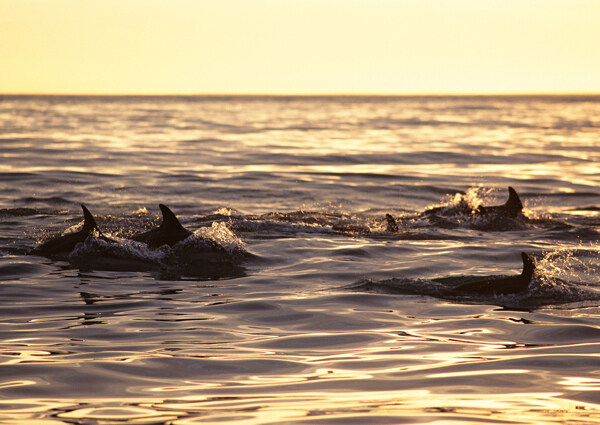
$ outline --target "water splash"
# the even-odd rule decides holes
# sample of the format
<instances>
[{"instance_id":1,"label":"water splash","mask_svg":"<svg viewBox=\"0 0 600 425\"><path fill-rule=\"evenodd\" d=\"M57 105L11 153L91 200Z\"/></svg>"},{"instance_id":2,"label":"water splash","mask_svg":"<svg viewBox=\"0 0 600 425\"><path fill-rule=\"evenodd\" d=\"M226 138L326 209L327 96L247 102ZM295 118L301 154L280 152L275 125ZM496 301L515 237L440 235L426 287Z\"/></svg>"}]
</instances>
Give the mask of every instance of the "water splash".
<instances>
[{"instance_id":1,"label":"water splash","mask_svg":"<svg viewBox=\"0 0 600 425\"><path fill-rule=\"evenodd\" d=\"M158 249L150 249L146 244L126 239L115 238L116 243L109 242L97 237L89 237L82 243L78 244L69 256L70 260L80 263L104 257L107 258L118 258L122 261L152 263L159 266L167 256L170 250L169 246L165 246Z\"/></svg>"},{"instance_id":2,"label":"water splash","mask_svg":"<svg viewBox=\"0 0 600 425\"><path fill-rule=\"evenodd\" d=\"M447 195L442 198L441 204L434 205L430 208L440 208L439 213L443 215L472 214L489 199L491 194L498 190L494 188L487 188L481 185L468 188L464 194L460 193L457 193L453 195Z\"/></svg>"},{"instance_id":3,"label":"water splash","mask_svg":"<svg viewBox=\"0 0 600 425\"><path fill-rule=\"evenodd\" d=\"M203 240L201 241L210 240L222 247L230 253L233 253L244 249L245 244L235 233L231 231L227 223L221 222L213 222L210 227L203 227L195 231L190 237L180 243L185 243L189 239L192 241Z\"/></svg>"},{"instance_id":4,"label":"water splash","mask_svg":"<svg viewBox=\"0 0 600 425\"><path fill-rule=\"evenodd\" d=\"M225 207L221 207L212 212L213 215L220 215L229 217L236 216L241 216L240 212L234 209Z\"/></svg>"},{"instance_id":5,"label":"water splash","mask_svg":"<svg viewBox=\"0 0 600 425\"><path fill-rule=\"evenodd\" d=\"M577 247L569 248L561 248L543 253L541 258L536 261L536 267L543 283L552 285L557 281L566 281L585 286L600 288L600 260L599 247L595 244L581 244Z\"/></svg>"},{"instance_id":6,"label":"water splash","mask_svg":"<svg viewBox=\"0 0 600 425\"><path fill-rule=\"evenodd\" d=\"M61 236L63 236L67 234L79 231L83 227L84 221L85 220L82 220L77 223L65 229L60 235ZM94 232L96 231L95 229Z\"/></svg>"},{"instance_id":7,"label":"water splash","mask_svg":"<svg viewBox=\"0 0 600 425\"><path fill-rule=\"evenodd\" d=\"M146 215L150 214L147 208L145 207L141 207L131 213L134 215Z\"/></svg>"},{"instance_id":8,"label":"water splash","mask_svg":"<svg viewBox=\"0 0 600 425\"><path fill-rule=\"evenodd\" d=\"M324 215L340 215L340 216L344 214L344 209L341 203L336 204L330 201L328 203L324 203L318 202L315 203L310 207L303 203L299 211L302 213L309 213L315 211Z\"/></svg>"}]
</instances>

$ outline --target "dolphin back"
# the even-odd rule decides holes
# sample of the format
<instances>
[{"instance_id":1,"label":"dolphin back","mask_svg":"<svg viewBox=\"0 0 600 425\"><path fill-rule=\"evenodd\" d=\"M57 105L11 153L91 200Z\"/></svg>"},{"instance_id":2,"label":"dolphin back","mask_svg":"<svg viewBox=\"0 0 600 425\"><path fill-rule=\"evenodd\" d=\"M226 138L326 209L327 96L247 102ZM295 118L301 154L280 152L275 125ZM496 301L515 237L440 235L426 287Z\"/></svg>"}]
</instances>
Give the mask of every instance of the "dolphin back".
<instances>
[{"instance_id":1,"label":"dolphin back","mask_svg":"<svg viewBox=\"0 0 600 425\"><path fill-rule=\"evenodd\" d=\"M78 243L83 242L96 230L103 239L108 239L103 236L93 216L85 205L81 204L84 217L84 223L81 230L56 237L31 250L29 253L43 255L54 255L63 253L67 253L73 250Z\"/></svg>"},{"instance_id":2,"label":"dolphin back","mask_svg":"<svg viewBox=\"0 0 600 425\"><path fill-rule=\"evenodd\" d=\"M522 252L521 255L523 262L523 272L519 275L500 278L485 279L478 281L466 283L453 288L453 292L485 295L500 294L513 294L523 292L527 290L534 273L535 268L535 264L528 254Z\"/></svg>"}]
</instances>

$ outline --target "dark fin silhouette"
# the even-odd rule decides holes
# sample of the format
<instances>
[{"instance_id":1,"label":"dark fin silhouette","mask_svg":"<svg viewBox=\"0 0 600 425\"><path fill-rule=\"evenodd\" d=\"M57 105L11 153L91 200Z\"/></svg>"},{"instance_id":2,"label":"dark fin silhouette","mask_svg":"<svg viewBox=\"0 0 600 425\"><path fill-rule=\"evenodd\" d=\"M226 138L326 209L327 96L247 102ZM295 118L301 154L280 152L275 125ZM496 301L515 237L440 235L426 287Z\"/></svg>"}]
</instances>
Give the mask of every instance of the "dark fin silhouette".
<instances>
[{"instance_id":1,"label":"dark fin silhouette","mask_svg":"<svg viewBox=\"0 0 600 425\"><path fill-rule=\"evenodd\" d=\"M175 215L167 206L163 204L159 204L159 207L162 213L163 217L162 224L161 222L160 228L166 231L169 230L183 231L187 231L181 224Z\"/></svg>"},{"instance_id":2,"label":"dark fin silhouette","mask_svg":"<svg viewBox=\"0 0 600 425\"><path fill-rule=\"evenodd\" d=\"M509 194L509 198L505 205L506 215L509 217L514 218L518 216L522 212L523 206L519 197L517 193L513 188L509 186L508 188Z\"/></svg>"},{"instance_id":3,"label":"dark fin silhouette","mask_svg":"<svg viewBox=\"0 0 600 425\"><path fill-rule=\"evenodd\" d=\"M171 246L185 239L193 233L183 227L173 212L168 207L163 204L159 204L163 217L161 225L159 227L140 234L135 235L130 239L145 243L151 248L157 248L163 245L167 245Z\"/></svg>"},{"instance_id":4,"label":"dark fin silhouette","mask_svg":"<svg viewBox=\"0 0 600 425\"><path fill-rule=\"evenodd\" d=\"M90 234L95 230L98 230L99 233L101 233L99 228L95 220L95 219L91 213L84 204L81 204L82 210L83 210L84 220L84 224L81 230L81 231L85 233Z\"/></svg>"},{"instance_id":5,"label":"dark fin silhouette","mask_svg":"<svg viewBox=\"0 0 600 425\"><path fill-rule=\"evenodd\" d=\"M84 224L81 231L85 234L90 235L95 231L98 233L99 238L107 242L112 243L118 243L113 239L109 238L105 236L97 224L94 217L84 204L80 204L83 210L84 216Z\"/></svg>"},{"instance_id":6,"label":"dark fin silhouette","mask_svg":"<svg viewBox=\"0 0 600 425\"><path fill-rule=\"evenodd\" d=\"M521 256L523 261L523 270L521 274L521 276L525 278L529 281L530 281L533 276L535 269L535 264L534 262L529 255L524 252L521 252Z\"/></svg>"},{"instance_id":7,"label":"dark fin silhouette","mask_svg":"<svg viewBox=\"0 0 600 425\"><path fill-rule=\"evenodd\" d=\"M527 291L535 270L535 264L528 254L522 252L521 257L523 261L523 269L520 275L501 278L492 278L479 281L471 282L460 285L452 289L452 292L484 295L503 294L513 294Z\"/></svg>"},{"instance_id":8,"label":"dark fin silhouette","mask_svg":"<svg viewBox=\"0 0 600 425\"><path fill-rule=\"evenodd\" d=\"M387 229L386 229L388 232L397 233L399 230L397 223L393 216L389 214L386 214L385 219L386 217L387 225Z\"/></svg>"}]
</instances>

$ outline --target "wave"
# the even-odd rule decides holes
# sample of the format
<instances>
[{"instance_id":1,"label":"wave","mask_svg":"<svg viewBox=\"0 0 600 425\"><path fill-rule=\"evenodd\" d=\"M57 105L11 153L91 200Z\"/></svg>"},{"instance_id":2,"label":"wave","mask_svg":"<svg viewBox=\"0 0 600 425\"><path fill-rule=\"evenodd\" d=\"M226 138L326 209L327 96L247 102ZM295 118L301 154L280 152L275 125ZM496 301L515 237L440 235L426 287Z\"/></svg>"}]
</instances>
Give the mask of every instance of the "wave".
<instances>
[{"instance_id":1,"label":"wave","mask_svg":"<svg viewBox=\"0 0 600 425\"><path fill-rule=\"evenodd\" d=\"M497 190L480 186L470 187L465 193L444 196L441 202L431 205L421 212L405 211L394 215L399 231L390 231L384 214L378 209L366 214L351 214L341 210L333 211L328 206L316 211L301 210L286 212L272 212L258 216L230 216L231 225L238 231L251 232L272 230L277 232L336 233L350 235L364 235L376 237L388 237L392 239L437 239L444 236L435 236L434 232L460 228L484 231L517 231L540 227L564 227L564 223L549 216L544 216L525 209L523 214L514 218L495 213L483 214L477 213L480 207L490 204ZM423 231L423 235L418 235L418 231Z\"/></svg>"},{"instance_id":2,"label":"wave","mask_svg":"<svg viewBox=\"0 0 600 425\"><path fill-rule=\"evenodd\" d=\"M35 215L43 213L42 210L31 208L27 208L19 207L17 208L0 208L0 217L19 217Z\"/></svg>"},{"instance_id":3,"label":"wave","mask_svg":"<svg viewBox=\"0 0 600 425\"><path fill-rule=\"evenodd\" d=\"M52 196L50 197L27 197L19 199L19 203L20 202L27 204L35 204L40 203L52 205L70 205L77 204L77 202L58 196Z\"/></svg>"}]
</instances>

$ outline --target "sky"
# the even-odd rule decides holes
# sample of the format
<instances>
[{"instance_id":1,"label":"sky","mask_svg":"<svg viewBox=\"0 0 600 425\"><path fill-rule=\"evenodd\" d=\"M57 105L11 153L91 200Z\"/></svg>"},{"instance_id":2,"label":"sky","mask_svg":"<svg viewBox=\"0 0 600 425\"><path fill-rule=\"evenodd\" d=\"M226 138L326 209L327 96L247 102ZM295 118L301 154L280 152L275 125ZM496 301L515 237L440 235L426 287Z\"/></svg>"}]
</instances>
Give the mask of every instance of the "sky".
<instances>
[{"instance_id":1,"label":"sky","mask_svg":"<svg viewBox=\"0 0 600 425\"><path fill-rule=\"evenodd\" d=\"M0 0L0 93L39 94L476 94L499 93L600 93L600 1L596 0Z\"/></svg>"}]
</instances>

